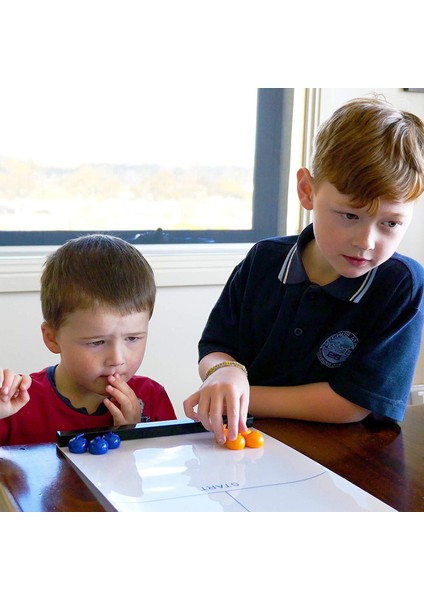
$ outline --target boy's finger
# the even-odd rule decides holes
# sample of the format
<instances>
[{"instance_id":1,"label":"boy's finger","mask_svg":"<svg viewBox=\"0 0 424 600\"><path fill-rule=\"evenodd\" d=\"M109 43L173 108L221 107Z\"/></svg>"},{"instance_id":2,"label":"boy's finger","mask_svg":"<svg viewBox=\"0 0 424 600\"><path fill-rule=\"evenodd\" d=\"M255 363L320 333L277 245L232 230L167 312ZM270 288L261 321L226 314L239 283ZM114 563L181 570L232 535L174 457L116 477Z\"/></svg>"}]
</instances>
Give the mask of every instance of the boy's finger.
<instances>
[{"instance_id":1,"label":"boy's finger","mask_svg":"<svg viewBox=\"0 0 424 600\"><path fill-rule=\"evenodd\" d=\"M22 391L26 391L30 388L32 381L31 377L28 375L23 375L22 378L22 380L19 386L19 389Z\"/></svg>"},{"instance_id":2,"label":"boy's finger","mask_svg":"<svg viewBox=\"0 0 424 600\"><path fill-rule=\"evenodd\" d=\"M184 399L183 405L184 411L187 417L192 419L198 422L199 421L199 417L197 413L193 408L198 405L199 401L199 392L195 392L185 400Z\"/></svg>"},{"instance_id":3,"label":"boy's finger","mask_svg":"<svg viewBox=\"0 0 424 600\"><path fill-rule=\"evenodd\" d=\"M235 440L238 434L239 430L239 411L235 408L232 410L227 407L227 420L228 440Z\"/></svg>"},{"instance_id":4,"label":"boy's finger","mask_svg":"<svg viewBox=\"0 0 424 600\"><path fill-rule=\"evenodd\" d=\"M125 392L129 387L125 380L120 377L119 375L112 375L108 377L108 382L109 384L122 392Z\"/></svg>"},{"instance_id":5,"label":"boy's finger","mask_svg":"<svg viewBox=\"0 0 424 600\"><path fill-rule=\"evenodd\" d=\"M111 400L107 398L106 397L103 401L109 411L113 417L122 417L122 413L119 407Z\"/></svg>"},{"instance_id":6,"label":"boy's finger","mask_svg":"<svg viewBox=\"0 0 424 600\"><path fill-rule=\"evenodd\" d=\"M7 396L9 393L12 388L13 390L13 386L15 379L20 379L20 376L15 375L15 373L9 369L5 369L3 372L2 380L1 385L1 391L2 395Z\"/></svg>"},{"instance_id":7,"label":"boy's finger","mask_svg":"<svg viewBox=\"0 0 424 600\"><path fill-rule=\"evenodd\" d=\"M246 397L243 393L241 400L240 410L239 421L239 432L241 433L246 432L248 428L246 424L248 416L248 411L249 399L248 397L246 401Z\"/></svg>"}]
</instances>

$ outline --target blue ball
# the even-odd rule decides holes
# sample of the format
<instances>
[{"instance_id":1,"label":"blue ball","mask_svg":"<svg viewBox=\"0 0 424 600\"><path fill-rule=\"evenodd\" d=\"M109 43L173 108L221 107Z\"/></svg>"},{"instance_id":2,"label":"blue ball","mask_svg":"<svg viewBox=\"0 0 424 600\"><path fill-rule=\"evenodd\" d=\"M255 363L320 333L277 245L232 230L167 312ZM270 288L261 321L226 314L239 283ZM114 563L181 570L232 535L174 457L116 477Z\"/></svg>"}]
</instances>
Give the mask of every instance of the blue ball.
<instances>
[{"instance_id":1,"label":"blue ball","mask_svg":"<svg viewBox=\"0 0 424 600\"><path fill-rule=\"evenodd\" d=\"M69 451L73 453L77 453L77 454L86 452L86 451L88 447L88 440L85 438L83 433L82 433L69 440L68 447Z\"/></svg>"},{"instance_id":2,"label":"blue ball","mask_svg":"<svg viewBox=\"0 0 424 600\"><path fill-rule=\"evenodd\" d=\"M96 455L106 454L109 448L107 441L102 438L99 436L97 436L89 442L89 449L90 453Z\"/></svg>"},{"instance_id":3,"label":"blue ball","mask_svg":"<svg viewBox=\"0 0 424 600\"><path fill-rule=\"evenodd\" d=\"M109 449L115 449L119 447L121 440L119 435L112 432L107 432L103 437L106 441L108 443Z\"/></svg>"}]
</instances>

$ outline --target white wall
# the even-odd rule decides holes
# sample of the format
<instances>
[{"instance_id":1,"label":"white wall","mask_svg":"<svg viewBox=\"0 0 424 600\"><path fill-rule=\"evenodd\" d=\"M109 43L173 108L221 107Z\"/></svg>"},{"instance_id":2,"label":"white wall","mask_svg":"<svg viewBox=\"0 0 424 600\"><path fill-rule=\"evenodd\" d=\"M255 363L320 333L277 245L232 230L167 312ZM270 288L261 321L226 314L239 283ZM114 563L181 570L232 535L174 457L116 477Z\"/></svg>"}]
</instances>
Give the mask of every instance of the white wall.
<instances>
[{"instance_id":1,"label":"white wall","mask_svg":"<svg viewBox=\"0 0 424 600\"><path fill-rule=\"evenodd\" d=\"M201 383L197 370L197 344L210 311L218 297L223 286L169 287L159 288L156 307L150 326L148 350L140 373L147 375L163 384L168 391L178 416L183 418L182 401L197 389Z\"/></svg>"}]
</instances>

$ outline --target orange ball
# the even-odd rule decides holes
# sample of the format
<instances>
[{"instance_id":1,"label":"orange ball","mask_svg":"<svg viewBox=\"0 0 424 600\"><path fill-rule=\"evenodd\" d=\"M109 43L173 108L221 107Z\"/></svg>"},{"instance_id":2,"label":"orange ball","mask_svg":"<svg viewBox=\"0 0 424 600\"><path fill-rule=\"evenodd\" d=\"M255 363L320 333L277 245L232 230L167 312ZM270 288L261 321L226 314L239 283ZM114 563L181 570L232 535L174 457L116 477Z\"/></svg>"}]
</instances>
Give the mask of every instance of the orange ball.
<instances>
[{"instance_id":1,"label":"orange ball","mask_svg":"<svg viewBox=\"0 0 424 600\"><path fill-rule=\"evenodd\" d=\"M261 432L260 432L256 430L252 430L245 438L245 442L247 447L254 448L258 448L263 446L264 444L264 438Z\"/></svg>"},{"instance_id":2,"label":"orange ball","mask_svg":"<svg viewBox=\"0 0 424 600\"><path fill-rule=\"evenodd\" d=\"M235 440L231 440L227 439L226 444L227 448L234 450L240 450L244 448L246 444L245 439L242 434L239 433L236 438Z\"/></svg>"}]
</instances>

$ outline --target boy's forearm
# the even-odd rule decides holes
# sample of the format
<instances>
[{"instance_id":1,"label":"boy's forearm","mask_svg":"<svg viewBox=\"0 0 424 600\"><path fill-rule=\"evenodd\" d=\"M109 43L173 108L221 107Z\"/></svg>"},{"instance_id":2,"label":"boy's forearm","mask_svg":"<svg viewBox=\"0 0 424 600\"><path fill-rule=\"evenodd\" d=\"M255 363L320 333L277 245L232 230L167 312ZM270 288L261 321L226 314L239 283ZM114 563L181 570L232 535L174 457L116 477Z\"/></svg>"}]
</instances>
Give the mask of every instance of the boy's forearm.
<instances>
[{"instance_id":1,"label":"boy's forearm","mask_svg":"<svg viewBox=\"0 0 424 600\"><path fill-rule=\"evenodd\" d=\"M249 414L255 417L271 417L288 418L321 422L336 423L346 423L360 421L368 415L370 411L355 404L335 393L327 383L323 382L290 387L277 387L251 386L250 393Z\"/></svg>"}]
</instances>

